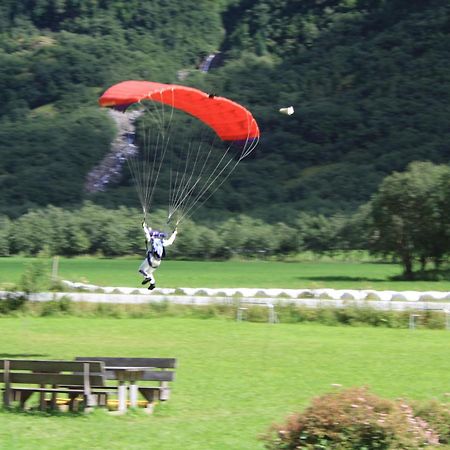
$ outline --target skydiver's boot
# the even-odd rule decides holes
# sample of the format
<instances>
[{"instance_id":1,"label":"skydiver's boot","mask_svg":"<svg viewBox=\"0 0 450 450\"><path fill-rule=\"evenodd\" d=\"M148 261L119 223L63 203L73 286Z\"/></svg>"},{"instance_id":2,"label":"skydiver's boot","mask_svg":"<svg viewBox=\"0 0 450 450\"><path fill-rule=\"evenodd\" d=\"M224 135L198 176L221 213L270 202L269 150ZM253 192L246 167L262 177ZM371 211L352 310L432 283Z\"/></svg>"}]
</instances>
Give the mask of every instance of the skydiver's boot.
<instances>
[{"instance_id":1,"label":"skydiver's boot","mask_svg":"<svg viewBox=\"0 0 450 450\"><path fill-rule=\"evenodd\" d=\"M148 288L148 290L153 290L156 286L156 284L152 283L154 284L150 284Z\"/></svg>"}]
</instances>

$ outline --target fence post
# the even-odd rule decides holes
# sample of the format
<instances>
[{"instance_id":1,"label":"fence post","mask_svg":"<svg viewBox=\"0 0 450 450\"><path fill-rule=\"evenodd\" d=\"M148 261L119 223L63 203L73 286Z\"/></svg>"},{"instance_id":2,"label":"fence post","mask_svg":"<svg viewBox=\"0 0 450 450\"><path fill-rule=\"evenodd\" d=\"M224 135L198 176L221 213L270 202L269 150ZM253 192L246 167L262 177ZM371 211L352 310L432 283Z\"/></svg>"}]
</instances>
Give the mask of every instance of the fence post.
<instances>
[{"instance_id":1,"label":"fence post","mask_svg":"<svg viewBox=\"0 0 450 450\"><path fill-rule=\"evenodd\" d=\"M243 307L238 307L237 312L237 316L236 320L239 322L241 321L245 318L245 314L247 310L247 308Z\"/></svg>"},{"instance_id":2,"label":"fence post","mask_svg":"<svg viewBox=\"0 0 450 450\"><path fill-rule=\"evenodd\" d=\"M268 303L267 305L269 309L268 320L268 322L273 324L274 323L278 322L278 320L276 312L274 309L274 305L272 303Z\"/></svg>"},{"instance_id":3,"label":"fence post","mask_svg":"<svg viewBox=\"0 0 450 450\"><path fill-rule=\"evenodd\" d=\"M416 319L417 319L422 316L418 315L420 314L415 314L411 313L409 319L409 328L411 329L415 329L416 327Z\"/></svg>"},{"instance_id":4,"label":"fence post","mask_svg":"<svg viewBox=\"0 0 450 450\"><path fill-rule=\"evenodd\" d=\"M58 278L58 274L59 258L58 256L54 256L52 260L52 271L51 280L54 284L56 282Z\"/></svg>"}]
</instances>

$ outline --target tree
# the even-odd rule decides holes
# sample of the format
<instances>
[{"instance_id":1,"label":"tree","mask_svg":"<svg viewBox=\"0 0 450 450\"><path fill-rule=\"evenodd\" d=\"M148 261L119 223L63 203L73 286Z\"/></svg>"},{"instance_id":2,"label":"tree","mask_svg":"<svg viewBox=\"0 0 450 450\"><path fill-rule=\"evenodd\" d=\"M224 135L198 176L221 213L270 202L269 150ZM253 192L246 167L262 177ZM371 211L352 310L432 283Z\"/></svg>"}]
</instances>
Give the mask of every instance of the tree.
<instances>
[{"instance_id":1,"label":"tree","mask_svg":"<svg viewBox=\"0 0 450 450\"><path fill-rule=\"evenodd\" d=\"M11 223L8 217L4 216L0 216L0 256L8 256L9 254L9 230L10 232Z\"/></svg>"},{"instance_id":2,"label":"tree","mask_svg":"<svg viewBox=\"0 0 450 450\"><path fill-rule=\"evenodd\" d=\"M439 269L441 263L445 255L450 253L450 166L445 166L441 165L436 170L436 185L434 190L430 195L429 200L432 205L432 215L428 225L432 235L427 239L423 239L422 244L424 248L424 253L433 259L436 269Z\"/></svg>"},{"instance_id":3,"label":"tree","mask_svg":"<svg viewBox=\"0 0 450 450\"><path fill-rule=\"evenodd\" d=\"M22 216L16 221L13 224L11 231L11 253L15 254L20 253L35 256L42 251L47 250L51 247L53 236L53 226L48 216L44 210L38 210L36 211L32 211Z\"/></svg>"},{"instance_id":4,"label":"tree","mask_svg":"<svg viewBox=\"0 0 450 450\"><path fill-rule=\"evenodd\" d=\"M396 172L384 179L371 204L371 212L374 228L372 250L376 253L391 254L399 257L403 265L405 278L413 277L413 264L415 260L419 260L425 269L426 258L433 258L437 263L449 250L449 246L447 236L450 225L446 209L448 205L445 191L450 179L450 168L444 165L439 166L428 163L417 162L409 165L407 171L400 173Z\"/></svg>"},{"instance_id":5,"label":"tree","mask_svg":"<svg viewBox=\"0 0 450 450\"><path fill-rule=\"evenodd\" d=\"M199 233L198 237L199 243L199 248L198 246L199 254L196 256L200 259L209 259L222 256L222 251L223 243L215 229L202 226L203 227L199 227Z\"/></svg>"},{"instance_id":6,"label":"tree","mask_svg":"<svg viewBox=\"0 0 450 450\"><path fill-rule=\"evenodd\" d=\"M301 250L311 251L317 253L323 253L335 249L337 226L336 220L322 215L317 215L317 216L304 213L301 213L298 218L296 223L298 231L300 246Z\"/></svg>"}]
</instances>

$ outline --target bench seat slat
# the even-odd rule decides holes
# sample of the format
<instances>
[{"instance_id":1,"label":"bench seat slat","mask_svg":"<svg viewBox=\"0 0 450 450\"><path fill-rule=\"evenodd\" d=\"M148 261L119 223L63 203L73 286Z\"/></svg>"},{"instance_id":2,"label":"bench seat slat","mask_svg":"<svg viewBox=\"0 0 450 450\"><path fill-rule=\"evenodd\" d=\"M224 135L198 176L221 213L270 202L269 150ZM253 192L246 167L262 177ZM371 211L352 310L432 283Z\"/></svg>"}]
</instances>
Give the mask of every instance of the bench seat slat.
<instances>
[{"instance_id":1,"label":"bench seat slat","mask_svg":"<svg viewBox=\"0 0 450 450\"><path fill-rule=\"evenodd\" d=\"M26 387L15 387L11 388L12 392L18 391L23 392L36 392L59 393L65 393L69 394L74 393L78 393L82 394L86 392L78 386L75 388L68 389L66 388L48 388ZM96 394L100 393L105 394L107 393L102 385L101 390L95 389L91 389L91 394Z\"/></svg>"},{"instance_id":2,"label":"bench seat slat","mask_svg":"<svg viewBox=\"0 0 450 450\"><path fill-rule=\"evenodd\" d=\"M61 384L84 385L84 378L82 374L54 373L13 372L12 372L9 372L9 379L10 383L35 384L55 384L59 385ZM90 374L89 380L92 385L100 385L104 384L104 378L102 374ZM0 372L0 382L4 382L4 372Z\"/></svg>"},{"instance_id":3,"label":"bench seat slat","mask_svg":"<svg viewBox=\"0 0 450 450\"><path fill-rule=\"evenodd\" d=\"M39 372L83 372L84 368L82 363L86 361L79 361L39 360L16 360L12 359L9 360L10 370L25 370ZM104 365L100 360L90 361L90 372L103 372ZM0 368L4 369L4 359L1 363Z\"/></svg>"},{"instance_id":4,"label":"bench seat slat","mask_svg":"<svg viewBox=\"0 0 450 450\"><path fill-rule=\"evenodd\" d=\"M78 361L101 361L105 363L105 366L117 366L121 367L125 366L140 367L153 367L165 369L172 369L176 368L176 358L137 358L115 357L76 357L75 360Z\"/></svg>"},{"instance_id":5,"label":"bench seat slat","mask_svg":"<svg viewBox=\"0 0 450 450\"><path fill-rule=\"evenodd\" d=\"M171 371L143 371L138 380L147 381L159 381L163 382L164 381L168 382L170 381L174 381L175 373ZM117 380L116 373L112 370L106 370L106 380Z\"/></svg>"},{"instance_id":6,"label":"bench seat slat","mask_svg":"<svg viewBox=\"0 0 450 450\"><path fill-rule=\"evenodd\" d=\"M174 381L175 376L175 372L169 371L147 371L142 374L141 380L146 381L152 381L169 382Z\"/></svg>"}]
</instances>

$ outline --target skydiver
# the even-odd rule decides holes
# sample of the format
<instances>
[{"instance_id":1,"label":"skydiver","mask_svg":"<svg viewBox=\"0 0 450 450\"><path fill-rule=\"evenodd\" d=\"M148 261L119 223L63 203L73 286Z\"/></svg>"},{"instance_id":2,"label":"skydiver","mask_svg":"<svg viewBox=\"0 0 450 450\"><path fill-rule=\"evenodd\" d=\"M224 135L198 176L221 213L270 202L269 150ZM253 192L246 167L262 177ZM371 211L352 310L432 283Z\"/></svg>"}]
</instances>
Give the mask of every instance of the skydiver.
<instances>
[{"instance_id":1,"label":"skydiver","mask_svg":"<svg viewBox=\"0 0 450 450\"><path fill-rule=\"evenodd\" d=\"M153 273L159 266L162 260L165 256L165 247L172 245L177 235L177 227L169 238L165 240L166 234L152 229L144 221L142 225L146 238L146 243L147 253L145 258L139 268L139 271L144 277L142 284L150 283L148 290L153 290L156 285Z\"/></svg>"}]
</instances>

